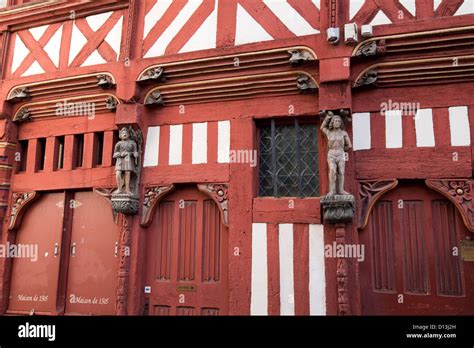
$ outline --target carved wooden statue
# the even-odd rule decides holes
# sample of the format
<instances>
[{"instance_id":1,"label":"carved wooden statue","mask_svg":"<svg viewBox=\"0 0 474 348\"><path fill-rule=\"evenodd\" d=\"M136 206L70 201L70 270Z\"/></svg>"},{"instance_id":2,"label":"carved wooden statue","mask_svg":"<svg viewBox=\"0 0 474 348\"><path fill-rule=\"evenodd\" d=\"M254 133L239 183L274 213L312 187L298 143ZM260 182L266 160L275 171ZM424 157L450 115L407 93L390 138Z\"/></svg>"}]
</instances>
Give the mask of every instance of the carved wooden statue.
<instances>
[{"instance_id":1,"label":"carved wooden statue","mask_svg":"<svg viewBox=\"0 0 474 348\"><path fill-rule=\"evenodd\" d=\"M117 159L115 171L116 171L116 177L118 189L117 193L127 193L132 194L131 185L132 175L136 175L139 155L137 145L135 141L130 139L130 131L124 127L120 131L120 141L115 146L113 158Z\"/></svg>"},{"instance_id":2,"label":"carved wooden statue","mask_svg":"<svg viewBox=\"0 0 474 348\"><path fill-rule=\"evenodd\" d=\"M352 148L351 142L347 132L344 129L344 123L342 117L330 111L321 113L325 117L321 125L321 129L328 139L328 153L327 158L329 170L329 192L326 196L341 195L350 195L344 189L345 163L347 159L346 151Z\"/></svg>"}]
</instances>

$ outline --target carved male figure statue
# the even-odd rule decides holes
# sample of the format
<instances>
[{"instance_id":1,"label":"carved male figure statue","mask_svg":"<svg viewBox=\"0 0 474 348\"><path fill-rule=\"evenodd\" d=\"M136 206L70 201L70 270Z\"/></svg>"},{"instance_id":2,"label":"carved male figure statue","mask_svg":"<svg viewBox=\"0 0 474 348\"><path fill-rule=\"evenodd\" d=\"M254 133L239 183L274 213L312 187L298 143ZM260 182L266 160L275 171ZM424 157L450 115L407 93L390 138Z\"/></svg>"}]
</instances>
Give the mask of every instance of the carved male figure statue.
<instances>
[{"instance_id":1,"label":"carved male figure statue","mask_svg":"<svg viewBox=\"0 0 474 348\"><path fill-rule=\"evenodd\" d=\"M118 189L117 193L131 193L130 185L132 173L136 173L136 167L138 164L138 159L139 155L136 142L130 139L130 131L124 127L120 131L120 141L115 146L113 158L117 158L115 170Z\"/></svg>"},{"instance_id":2,"label":"carved male figure statue","mask_svg":"<svg viewBox=\"0 0 474 348\"><path fill-rule=\"evenodd\" d=\"M341 116L337 115L330 111L322 113L326 115L321 125L321 129L328 139L328 154L327 158L329 170L329 192L327 196L337 195L335 194L344 195L349 195L349 193L344 191L345 159L345 152L352 148L351 142L347 132L344 129L344 123Z\"/></svg>"}]
</instances>

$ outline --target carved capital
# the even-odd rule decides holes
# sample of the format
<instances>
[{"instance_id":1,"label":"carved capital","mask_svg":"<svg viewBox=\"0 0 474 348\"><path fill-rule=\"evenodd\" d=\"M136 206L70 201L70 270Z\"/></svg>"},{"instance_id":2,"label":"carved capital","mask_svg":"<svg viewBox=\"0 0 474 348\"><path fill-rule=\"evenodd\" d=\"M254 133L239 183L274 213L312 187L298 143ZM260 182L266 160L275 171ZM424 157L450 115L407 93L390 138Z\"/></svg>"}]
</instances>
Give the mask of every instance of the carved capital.
<instances>
[{"instance_id":1,"label":"carved capital","mask_svg":"<svg viewBox=\"0 0 474 348\"><path fill-rule=\"evenodd\" d=\"M156 105L160 106L164 105L164 101L160 91L156 91L147 96L144 105L151 106Z\"/></svg>"},{"instance_id":2,"label":"carved capital","mask_svg":"<svg viewBox=\"0 0 474 348\"><path fill-rule=\"evenodd\" d=\"M28 99L30 98L30 92L28 88L26 87L19 87L21 88L17 88L11 92L8 98L8 101L15 102L16 102Z\"/></svg>"},{"instance_id":3,"label":"carved capital","mask_svg":"<svg viewBox=\"0 0 474 348\"><path fill-rule=\"evenodd\" d=\"M363 75L358 78L354 85L354 87L366 86L371 85L375 85L377 81L378 75L378 74L377 70L373 69L366 71Z\"/></svg>"},{"instance_id":4,"label":"carved capital","mask_svg":"<svg viewBox=\"0 0 474 348\"><path fill-rule=\"evenodd\" d=\"M360 181L359 193L360 203L358 229L363 229L367 226L371 211L375 204L384 194L393 189L398 185L398 181L395 179L390 179L388 180L384 180Z\"/></svg>"},{"instance_id":5,"label":"carved capital","mask_svg":"<svg viewBox=\"0 0 474 348\"><path fill-rule=\"evenodd\" d=\"M471 190L472 180L468 179L456 179L452 180L448 179L427 179L425 182L428 187L436 191L444 196L453 203L460 213L465 225L470 232L474 232L474 222Z\"/></svg>"},{"instance_id":6,"label":"carved capital","mask_svg":"<svg viewBox=\"0 0 474 348\"><path fill-rule=\"evenodd\" d=\"M307 50L303 49L296 49L294 50L290 50L287 52L291 55L289 61L292 66L299 66L308 63L314 62L315 58L311 52Z\"/></svg>"},{"instance_id":7,"label":"carved capital","mask_svg":"<svg viewBox=\"0 0 474 348\"><path fill-rule=\"evenodd\" d=\"M138 80L139 83L154 82L162 82L166 81L166 78L164 74L165 72L163 67L153 67L148 69L143 73L142 73Z\"/></svg>"},{"instance_id":8,"label":"carved capital","mask_svg":"<svg viewBox=\"0 0 474 348\"><path fill-rule=\"evenodd\" d=\"M20 192L12 194L12 203L10 215L10 220L8 228L9 231L16 229L18 229L21 224L22 218L27 207L35 200L40 196L34 191L31 192Z\"/></svg>"},{"instance_id":9,"label":"carved capital","mask_svg":"<svg viewBox=\"0 0 474 348\"><path fill-rule=\"evenodd\" d=\"M198 184L197 186L200 191L206 194L214 200L218 207L220 211L222 220L225 226L228 227L228 184Z\"/></svg>"},{"instance_id":10,"label":"carved capital","mask_svg":"<svg viewBox=\"0 0 474 348\"><path fill-rule=\"evenodd\" d=\"M159 203L165 196L174 191L175 187L174 185L165 186L151 187L145 189L141 222L141 227L148 227L151 223L157 207Z\"/></svg>"},{"instance_id":11,"label":"carved capital","mask_svg":"<svg viewBox=\"0 0 474 348\"><path fill-rule=\"evenodd\" d=\"M351 222L354 216L355 210L355 199L353 195L330 195L328 196L323 196L321 199L321 203L323 210L323 218L325 222L333 224Z\"/></svg>"}]
</instances>

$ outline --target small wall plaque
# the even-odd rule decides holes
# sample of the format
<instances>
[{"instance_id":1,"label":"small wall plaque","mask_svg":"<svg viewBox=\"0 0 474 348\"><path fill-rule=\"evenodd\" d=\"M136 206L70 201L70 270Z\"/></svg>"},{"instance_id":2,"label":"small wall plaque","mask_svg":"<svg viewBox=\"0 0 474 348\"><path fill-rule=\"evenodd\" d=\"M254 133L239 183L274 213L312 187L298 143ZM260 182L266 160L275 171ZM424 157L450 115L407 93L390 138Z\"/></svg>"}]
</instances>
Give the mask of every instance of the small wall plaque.
<instances>
[{"instance_id":1,"label":"small wall plaque","mask_svg":"<svg viewBox=\"0 0 474 348\"><path fill-rule=\"evenodd\" d=\"M194 284L179 284L181 285L177 285L177 291L186 292L195 292L197 288L198 287Z\"/></svg>"},{"instance_id":2,"label":"small wall plaque","mask_svg":"<svg viewBox=\"0 0 474 348\"><path fill-rule=\"evenodd\" d=\"M461 248L461 256L463 261L470 262L474 262L474 241L470 240L463 240L460 242Z\"/></svg>"}]
</instances>

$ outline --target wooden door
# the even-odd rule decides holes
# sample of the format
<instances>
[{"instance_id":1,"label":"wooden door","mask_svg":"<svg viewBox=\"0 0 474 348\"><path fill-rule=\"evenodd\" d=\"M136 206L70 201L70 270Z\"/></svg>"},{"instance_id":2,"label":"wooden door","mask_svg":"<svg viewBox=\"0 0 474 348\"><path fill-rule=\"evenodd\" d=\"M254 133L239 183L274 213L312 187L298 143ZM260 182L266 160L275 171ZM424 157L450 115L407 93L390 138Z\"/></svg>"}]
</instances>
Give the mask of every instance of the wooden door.
<instances>
[{"instance_id":1,"label":"wooden door","mask_svg":"<svg viewBox=\"0 0 474 348\"><path fill-rule=\"evenodd\" d=\"M463 262L461 258L460 241L472 236L466 229L458 212L450 202L440 195L430 190L423 185L408 184L401 185L383 197L374 207L367 227L360 235L361 243L365 245L365 262L360 263L360 274L362 306L362 313L368 315L428 315L432 314L447 315L470 314L474 313L474 262Z\"/></svg>"},{"instance_id":2,"label":"wooden door","mask_svg":"<svg viewBox=\"0 0 474 348\"><path fill-rule=\"evenodd\" d=\"M149 315L225 315L228 311L228 262L227 251L228 245L227 230L222 224L220 213L214 201L194 188L184 188L169 196L159 205L152 224L148 229L146 268L146 282L145 286L150 287L151 293L147 295L149 300L148 311Z\"/></svg>"},{"instance_id":3,"label":"wooden door","mask_svg":"<svg viewBox=\"0 0 474 348\"><path fill-rule=\"evenodd\" d=\"M35 314L43 314L47 315L56 314L56 308L58 281L60 264L60 258L65 195L64 193L43 194L28 210L24 217L20 228L16 233L15 245L37 247L37 260L29 258L14 258L12 268L9 304L7 314L30 314L33 310Z\"/></svg>"},{"instance_id":4,"label":"wooden door","mask_svg":"<svg viewBox=\"0 0 474 348\"><path fill-rule=\"evenodd\" d=\"M78 192L74 195L72 219L71 242L68 270L66 305L66 314L99 315L115 315L116 289L117 285L119 229L114 220L110 204L104 199L89 191L90 192Z\"/></svg>"}]
</instances>

